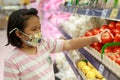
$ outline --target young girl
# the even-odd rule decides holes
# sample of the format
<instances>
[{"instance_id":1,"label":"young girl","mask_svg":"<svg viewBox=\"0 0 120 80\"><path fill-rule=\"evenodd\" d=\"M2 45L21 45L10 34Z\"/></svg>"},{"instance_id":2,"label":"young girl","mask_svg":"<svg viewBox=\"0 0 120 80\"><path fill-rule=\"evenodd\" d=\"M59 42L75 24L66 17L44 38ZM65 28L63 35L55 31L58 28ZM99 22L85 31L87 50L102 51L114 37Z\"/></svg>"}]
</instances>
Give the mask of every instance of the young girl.
<instances>
[{"instance_id":1,"label":"young girl","mask_svg":"<svg viewBox=\"0 0 120 80\"><path fill-rule=\"evenodd\" d=\"M60 51L77 49L85 46L90 44L94 42L98 42L101 40L101 36L105 31L97 35L88 37L81 37L69 40L49 40L42 38L41 29L41 24L39 19L40 19L37 15L37 10L32 8L30 9L22 9L14 11L9 17L8 24L7 34L8 40L8 45L10 44L15 47L16 47L5 60L4 79L5 80L55 80L54 78L53 65L50 57L50 53L60 52Z\"/></svg>"}]
</instances>

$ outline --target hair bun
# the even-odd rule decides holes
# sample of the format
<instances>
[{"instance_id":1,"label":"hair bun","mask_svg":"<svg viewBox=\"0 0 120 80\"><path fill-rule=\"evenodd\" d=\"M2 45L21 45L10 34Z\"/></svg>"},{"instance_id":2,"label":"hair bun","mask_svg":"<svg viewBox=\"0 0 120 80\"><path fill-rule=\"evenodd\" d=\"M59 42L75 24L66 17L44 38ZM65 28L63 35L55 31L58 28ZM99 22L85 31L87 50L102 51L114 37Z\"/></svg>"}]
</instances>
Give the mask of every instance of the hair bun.
<instances>
[{"instance_id":1,"label":"hair bun","mask_svg":"<svg viewBox=\"0 0 120 80\"><path fill-rule=\"evenodd\" d=\"M37 15L38 11L34 8L30 8L27 12L28 15L32 14Z\"/></svg>"}]
</instances>

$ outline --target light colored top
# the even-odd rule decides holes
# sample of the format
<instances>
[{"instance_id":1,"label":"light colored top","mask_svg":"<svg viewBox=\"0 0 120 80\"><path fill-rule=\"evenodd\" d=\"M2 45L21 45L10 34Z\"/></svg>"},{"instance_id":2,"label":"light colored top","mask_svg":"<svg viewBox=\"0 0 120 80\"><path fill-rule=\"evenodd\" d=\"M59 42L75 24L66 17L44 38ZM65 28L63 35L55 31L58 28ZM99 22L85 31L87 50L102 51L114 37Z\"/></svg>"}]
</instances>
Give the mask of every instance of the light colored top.
<instances>
[{"instance_id":1,"label":"light colored top","mask_svg":"<svg viewBox=\"0 0 120 80\"><path fill-rule=\"evenodd\" d=\"M4 80L55 80L54 76L53 65L50 57L50 53L58 52L62 51L63 45L63 40L43 40L39 43L41 44L37 47L37 54L35 55L30 55L23 52L20 49L16 48L15 48L5 60L4 78Z\"/></svg>"}]
</instances>

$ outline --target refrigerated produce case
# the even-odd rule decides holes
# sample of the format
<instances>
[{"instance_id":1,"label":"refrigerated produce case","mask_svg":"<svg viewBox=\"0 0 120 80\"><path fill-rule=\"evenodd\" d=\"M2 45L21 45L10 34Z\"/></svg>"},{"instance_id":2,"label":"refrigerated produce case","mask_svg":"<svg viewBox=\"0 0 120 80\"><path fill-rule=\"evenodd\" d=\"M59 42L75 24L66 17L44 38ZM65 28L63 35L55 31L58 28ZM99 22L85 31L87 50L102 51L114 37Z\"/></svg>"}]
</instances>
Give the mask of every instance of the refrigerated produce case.
<instances>
[{"instance_id":1,"label":"refrigerated produce case","mask_svg":"<svg viewBox=\"0 0 120 80\"><path fill-rule=\"evenodd\" d=\"M93 48L89 46L85 47L77 50L91 63L92 63L93 66L108 80L120 80L120 65L116 63L106 56L103 57L103 59L101 59L101 55L100 52L99 52ZM77 5L77 6L73 4L74 5L65 5L61 7L62 11L70 13L74 15L83 15L88 16L95 17L103 19L108 20L108 22L112 20L113 21L120 21L119 18L120 20L120 16L119 12L120 12L119 8L104 8L106 7L102 8L88 8L84 7L84 9L82 6L82 8ZM82 77L75 68L75 67L72 62L72 61L68 56L66 53L66 57L70 63L73 69L76 74L76 75L80 75ZM60 28L60 31L65 35L67 39L72 39L73 37L62 28ZM85 80L82 78L78 79L81 80Z\"/></svg>"},{"instance_id":2,"label":"refrigerated produce case","mask_svg":"<svg viewBox=\"0 0 120 80\"><path fill-rule=\"evenodd\" d=\"M101 73L102 73L103 76L108 80L119 80L120 79L119 76L119 72L120 68L119 70L119 65L118 65L106 57L104 55L104 59L102 61L101 59L101 55L94 49L89 47L86 47L82 48L78 50L91 64ZM66 53L66 58L67 58L69 63L70 63L73 69L77 76L78 75L80 75L82 77L80 74L77 74L79 72L75 70L77 69L74 67L75 66L71 64L73 64L71 59L69 58L67 54ZM72 39L64 30L60 29L63 34L69 39ZM83 79L78 79L81 80L85 80ZM108 59L105 59L106 58Z\"/></svg>"}]
</instances>

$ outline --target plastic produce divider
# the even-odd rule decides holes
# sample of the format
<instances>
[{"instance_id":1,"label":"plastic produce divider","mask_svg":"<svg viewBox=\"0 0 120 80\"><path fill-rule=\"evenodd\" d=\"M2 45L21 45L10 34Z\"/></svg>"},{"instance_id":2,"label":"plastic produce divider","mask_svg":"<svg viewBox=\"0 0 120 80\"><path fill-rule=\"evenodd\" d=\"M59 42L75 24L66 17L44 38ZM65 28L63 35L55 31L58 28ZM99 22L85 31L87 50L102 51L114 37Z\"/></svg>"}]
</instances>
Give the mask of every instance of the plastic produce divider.
<instances>
[{"instance_id":1,"label":"plastic produce divider","mask_svg":"<svg viewBox=\"0 0 120 80\"><path fill-rule=\"evenodd\" d=\"M106 48L110 46L120 46L120 42L111 42L113 43L108 43L103 46L102 49L101 59L103 59L105 48Z\"/></svg>"}]
</instances>

